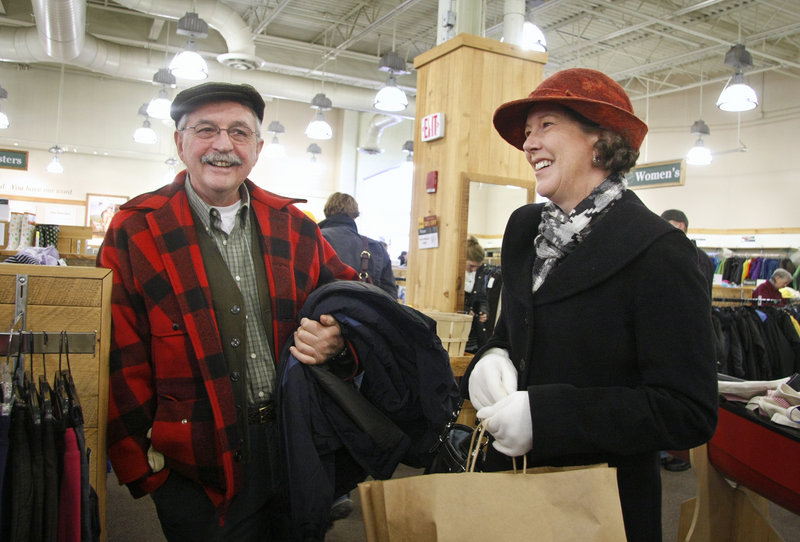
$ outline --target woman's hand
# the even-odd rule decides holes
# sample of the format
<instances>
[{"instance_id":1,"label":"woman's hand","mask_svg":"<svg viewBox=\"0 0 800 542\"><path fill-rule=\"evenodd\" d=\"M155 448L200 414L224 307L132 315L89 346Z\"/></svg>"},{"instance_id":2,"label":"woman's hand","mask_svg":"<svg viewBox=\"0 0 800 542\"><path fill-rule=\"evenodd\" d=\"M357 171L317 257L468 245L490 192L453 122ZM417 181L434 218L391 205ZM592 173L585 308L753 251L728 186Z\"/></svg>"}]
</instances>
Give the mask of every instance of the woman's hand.
<instances>
[{"instance_id":1,"label":"woman's hand","mask_svg":"<svg viewBox=\"0 0 800 542\"><path fill-rule=\"evenodd\" d=\"M294 332L294 345L290 346L290 353L301 362L310 365L321 364L340 353L345 347L345 342L339 325L335 318L328 314L320 316L320 322L306 318L301 319L300 327Z\"/></svg>"},{"instance_id":2,"label":"woman's hand","mask_svg":"<svg viewBox=\"0 0 800 542\"><path fill-rule=\"evenodd\" d=\"M479 419L484 420L487 431L495 437L493 444L494 448L505 455L512 457L524 455L532 449L532 421L528 391L515 391L503 399L492 405L479 410L476 415Z\"/></svg>"},{"instance_id":3,"label":"woman's hand","mask_svg":"<svg viewBox=\"0 0 800 542\"><path fill-rule=\"evenodd\" d=\"M510 359L507 351L500 348L492 348L484 353L473 369L469 377L469 384L468 388L471 402L475 408L479 410L494 404L517 390L517 371Z\"/></svg>"}]
</instances>

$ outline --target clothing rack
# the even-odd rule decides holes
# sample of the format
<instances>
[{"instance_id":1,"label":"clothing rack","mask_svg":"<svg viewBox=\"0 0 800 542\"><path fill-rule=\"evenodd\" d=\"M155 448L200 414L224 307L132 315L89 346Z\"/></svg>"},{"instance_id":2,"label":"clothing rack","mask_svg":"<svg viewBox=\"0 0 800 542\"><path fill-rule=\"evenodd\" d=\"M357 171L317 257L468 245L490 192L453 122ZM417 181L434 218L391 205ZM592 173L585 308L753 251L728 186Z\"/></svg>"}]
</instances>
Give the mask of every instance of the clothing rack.
<instances>
[{"instance_id":1,"label":"clothing rack","mask_svg":"<svg viewBox=\"0 0 800 542\"><path fill-rule=\"evenodd\" d=\"M59 350L70 355L63 369L70 369L81 405L86 449L91 451L88 461L90 486L97 491L100 525L105 526L106 482L106 416L108 396L108 362L110 346L112 273L109 269L78 266L54 266L1 263L0 268L0 323L6 322L7 327L0 334L0 352L13 359L19 369L22 356L29 358L24 367L28 372L29 380L39 383L41 377L52 377L53 368L59 368ZM106 541L105 531L100 532L100 541ZM45 356L48 374L44 375Z\"/></svg>"},{"instance_id":2,"label":"clothing rack","mask_svg":"<svg viewBox=\"0 0 800 542\"><path fill-rule=\"evenodd\" d=\"M61 352L72 354L95 354L97 332L82 333L76 332L66 332L67 341L63 344L69 349L65 350L61 342L61 332L31 331L13 331L0 333L0 356L23 354L57 354Z\"/></svg>"},{"instance_id":3,"label":"clothing rack","mask_svg":"<svg viewBox=\"0 0 800 542\"><path fill-rule=\"evenodd\" d=\"M746 304L754 303L763 304L775 304L785 302L789 301L787 299L781 300L769 298L764 298L760 297L756 298L746 298L724 297L712 297L712 302L728 302Z\"/></svg>"}]
</instances>

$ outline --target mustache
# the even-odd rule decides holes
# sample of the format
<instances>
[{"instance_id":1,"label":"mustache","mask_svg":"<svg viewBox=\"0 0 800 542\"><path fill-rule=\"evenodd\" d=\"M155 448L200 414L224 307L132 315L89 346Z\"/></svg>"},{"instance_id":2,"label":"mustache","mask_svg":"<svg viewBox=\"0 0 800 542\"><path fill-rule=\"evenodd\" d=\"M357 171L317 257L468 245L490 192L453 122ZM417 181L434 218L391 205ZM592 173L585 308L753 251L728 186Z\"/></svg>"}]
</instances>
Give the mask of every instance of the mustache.
<instances>
[{"instance_id":1,"label":"mustache","mask_svg":"<svg viewBox=\"0 0 800 542\"><path fill-rule=\"evenodd\" d=\"M232 165L242 165L243 162L242 159L235 154L230 152L226 153L217 152L214 152L203 155L201 158L201 163L206 164L216 162L226 162Z\"/></svg>"}]
</instances>

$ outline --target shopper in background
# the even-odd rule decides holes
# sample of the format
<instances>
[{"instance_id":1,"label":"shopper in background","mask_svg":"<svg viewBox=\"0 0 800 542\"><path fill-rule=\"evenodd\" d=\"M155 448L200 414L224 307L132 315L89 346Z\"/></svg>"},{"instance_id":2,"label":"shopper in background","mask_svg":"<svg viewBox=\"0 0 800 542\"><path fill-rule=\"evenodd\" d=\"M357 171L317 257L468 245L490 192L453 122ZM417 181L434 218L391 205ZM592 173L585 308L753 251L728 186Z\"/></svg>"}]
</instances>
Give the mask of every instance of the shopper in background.
<instances>
[{"instance_id":1,"label":"shopper in background","mask_svg":"<svg viewBox=\"0 0 800 542\"><path fill-rule=\"evenodd\" d=\"M324 207L325 219L319 223L322 234L333 247L341 260L361 273L365 275L365 279L388 293L393 297L397 298L397 289L396 280L393 273L391 259L385 247L378 241L359 234L355 220L360 214L357 201L349 194L337 192L330 195ZM366 262L366 272L362 267Z\"/></svg>"},{"instance_id":2,"label":"shopper in background","mask_svg":"<svg viewBox=\"0 0 800 542\"><path fill-rule=\"evenodd\" d=\"M697 262L701 271L706 278L709 285L709 291L711 291L713 283L713 279L716 267L713 261L705 251L696 246L696 242L692 241L695 246L697 254ZM685 213L676 209L668 209L661 214L661 218L667 221L675 227L681 230L686 234L688 230L688 219Z\"/></svg>"},{"instance_id":3,"label":"shopper in background","mask_svg":"<svg viewBox=\"0 0 800 542\"><path fill-rule=\"evenodd\" d=\"M465 352L474 353L485 344L488 338L486 328L489 310L488 299L486 285L485 267L483 263L485 252L475 237L471 235L467 240L466 256L465 283L464 311L473 316L470 332L465 348Z\"/></svg>"},{"instance_id":4,"label":"shopper in background","mask_svg":"<svg viewBox=\"0 0 800 542\"><path fill-rule=\"evenodd\" d=\"M295 317L312 290L337 278L356 279L356 272L342 263L314 223L289 200L264 191L247 178L263 147L260 131L265 102L252 86L212 82L186 89L177 95L171 106L177 152L187 167L171 184L127 202L112 219L97 264L113 270L112 315L108 418L108 454L115 472L135 497L151 494L167 540L282 541L288 539L287 497L281 479L279 440L272 401L275 389L276 359L293 333L292 355L302 363L318 364L347 352L338 323L327 314L318 322L304 319L299 329Z\"/></svg>"},{"instance_id":5,"label":"shopper in background","mask_svg":"<svg viewBox=\"0 0 800 542\"><path fill-rule=\"evenodd\" d=\"M504 139L524 153L535 172L537 192L550 202L524 206L513 213L506 226L501 253L503 284L500 318L488 343L476 354L461 384L494 439L485 462L488 470L511 469L511 457L527 455L529 465L583 465L603 463L615 466L628 541L656 542L662 539L659 450L699 446L712 436L717 418L717 386L711 334L710 301L707 284L697 266L695 249L685 236L649 210L626 185L623 174L633 166L648 127L634 115L630 99L616 82L598 71L568 68L546 79L527 98L503 104L494 114L494 125Z\"/></svg>"},{"instance_id":6,"label":"shopper in background","mask_svg":"<svg viewBox=\"0 0 800 542\"><path fill-rule=\"evenodd\" d=\"M713 278L716 266L706 252L699 248L694 240L691 240L695 247L697 255L697 264L701 272L708 282L709 292L712 292ZM661 213L661 218L680 230L686 235L688 231L688 218L683 211L676 209L668 209ZM663 450L660 455L661 464L667 471L678 472L687 470L692 466L689 462L672 455Z\"/></svg>"},{"instance_id":7,"label":"shopper in background","mask_svg":"<svg viewBox=\"0 0 800 542\"><path fill-rule=\"evenodd\" d=\"M793 276L785 269L779 268L774 271L769 279L758 286L752 291L751 298L760 298L780 300L780 305L785 304L785 300L780 291L780 289L789 285L793 281Z\"/></svg>"},{"instance_id":8,"label":"shopper in background","mask_svg":"<svg viewBox=\"0 0 800 542\"><path fill-rule=\"evenodd\" d=\"M399 256L398 259L398 265L401 266L407 266L407 251L402 251Z\"/></svg>"}]
</instances>

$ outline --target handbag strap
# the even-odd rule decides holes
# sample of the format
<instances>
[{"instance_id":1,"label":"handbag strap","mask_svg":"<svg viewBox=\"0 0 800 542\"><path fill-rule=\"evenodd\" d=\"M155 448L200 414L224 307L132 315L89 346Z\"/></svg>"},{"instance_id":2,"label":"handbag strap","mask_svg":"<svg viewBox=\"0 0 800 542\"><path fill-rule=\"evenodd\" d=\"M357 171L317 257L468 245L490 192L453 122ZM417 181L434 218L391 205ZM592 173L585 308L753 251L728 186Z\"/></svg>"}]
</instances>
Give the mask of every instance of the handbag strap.
<instances>
[{"instance_id":1,"label":"handbag strap","mask_svg":"<svg viewBox=\"0 0 800 542\"><path fill-rule=\"evenodd\" d=\"M371 253L369 251L368 238L364 236L361 236L363 241L363 249L360 255L361 259L361 269L359 273L359 281L364 282L372 283L372 279L369 277L368 268L371 257Z\"/></svg>"},{"instance_id":2,"label":"handbag strap","mask_svg":"<svg viewBox=\"0 0 800 542\"><path fill-rule=\"evenodd\" d=\"M467 457L466 472L474 472L477 461L477 457L481 447L480 443L484 440L486 429L485 421L481 421L476 429L473 431Z\"/></svg>"},{"instance_id":3,"label":"handbag strap","mask_svg":"<svg viewBox=\"0 0 800 542\"><path fill-rule=\"evenodd\" d=\"M467 457L466 472L474 472L477 461L477 457L480 450L481 444L486 432L486 425L485 420L482 420L472 435ZM527 472L527 453L522 456L523 465L521 473L524 474ZM512 460L513 471L516 475L518 473L517 464L517 457L513 457Z\"/></svg>"}]
</instances>

